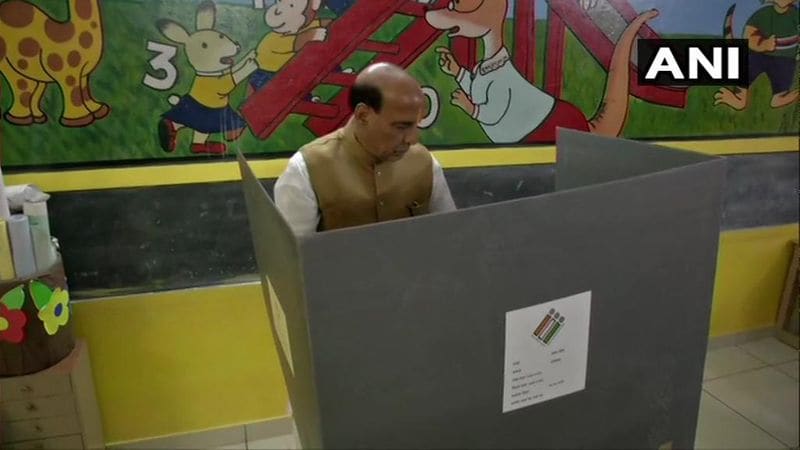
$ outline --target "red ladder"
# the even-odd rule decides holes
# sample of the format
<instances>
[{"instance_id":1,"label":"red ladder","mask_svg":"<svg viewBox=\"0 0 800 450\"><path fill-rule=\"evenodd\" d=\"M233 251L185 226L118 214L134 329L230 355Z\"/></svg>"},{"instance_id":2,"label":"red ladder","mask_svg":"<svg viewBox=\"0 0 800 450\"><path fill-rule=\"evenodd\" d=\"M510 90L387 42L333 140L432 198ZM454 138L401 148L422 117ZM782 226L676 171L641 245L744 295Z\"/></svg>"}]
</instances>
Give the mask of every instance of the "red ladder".
<instances>
[{"instance_id":1,"label":"red ladder","mask_svg":"<svg viewBox=\"0 0 800 450\"><path fill-rule=\"evenodd\" d=\"M348 102L348 89L341 89L329 103L316 103L303 100L314 88L321 84L340 86L346 88L353 84L357 75L338 72L340 64L358 50L378 53L372 62L390 62L406 68L417 59L442 33L426 23L424 15L428 8L445 6L449 0L436 0L429 6L413 0L357 0L344 14L330 24L326 41L309 43L272 80L269 84L251 95L241 108L241 112L253 132L262 139L269 137L291 113L307 115L306 126L317 136L327 134L344 124L350 113ZM396 41L390 43L371 40L372 35L396 14L410 16L415 18L402 32Z\"/></svg>"}]
</instances>

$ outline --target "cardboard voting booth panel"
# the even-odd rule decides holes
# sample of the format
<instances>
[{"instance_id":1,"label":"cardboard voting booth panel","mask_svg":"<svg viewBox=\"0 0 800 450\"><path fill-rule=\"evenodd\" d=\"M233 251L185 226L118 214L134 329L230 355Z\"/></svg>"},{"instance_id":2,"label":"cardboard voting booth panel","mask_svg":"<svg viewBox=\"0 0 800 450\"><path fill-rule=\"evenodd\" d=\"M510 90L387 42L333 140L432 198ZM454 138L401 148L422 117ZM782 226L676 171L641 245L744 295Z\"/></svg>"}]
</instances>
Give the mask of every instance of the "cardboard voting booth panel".
<instances>
[{"instance_id":1,"label":"cardboard voting booth panel","mask_svg":"<svg viewBox=\"0 0 800 450\"><path fill-rule=\"evenodd\" d=\"M321 233L296 239L243 159L241 163L250 220L260 270L273 286L270 314L279 351L302 444L309 448L626 448L692 447L698 410L718 244L724 160L642 143L561 130L557 147L556 192L457 211ZM284 315L288 330L282 332L276 316Z\"/></svg>"},{"instance_id":2,"label":"cardboard voting booth panel","mask_svg":"<svg viewBox=\"0 0 800 450\"><path fill-rule=\"evenodd\" d=\"M244 191L257 263L261 276L261 282L269 318L269 324L264 323L271 328L274 340L279 349L287 389L289 393L295 420L309 437L318 433L319 424L311 348L312 343L308 339L307 311L302 280L303 274L297 241L291 230L267 195L263 187L240 156L244 181ZM315 440L312 446L319 447L319 442Z\"/></svg>"}]
</instances>

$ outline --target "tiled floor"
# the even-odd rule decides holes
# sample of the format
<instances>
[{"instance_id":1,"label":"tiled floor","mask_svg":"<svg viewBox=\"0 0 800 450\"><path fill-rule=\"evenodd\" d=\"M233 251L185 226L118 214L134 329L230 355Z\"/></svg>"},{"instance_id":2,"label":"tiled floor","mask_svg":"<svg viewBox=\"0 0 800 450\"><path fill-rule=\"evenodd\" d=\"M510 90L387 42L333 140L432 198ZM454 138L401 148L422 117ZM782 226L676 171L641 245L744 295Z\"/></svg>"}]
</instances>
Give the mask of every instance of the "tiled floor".
<instances>
[{"instance_id":1,"label":"tiled floor","mask_svg":"<svg viewBox=\"0 0 800 450\"><path fill-rule=\"evenodd\" d=\"M798 447L799 411L798 351L772 338L767 338L740 345L710 350L707 355L696 442L696 448L703 449L782 449Z\"/></svg>"},{"instance_id":2,"label":"tiled floor","mask_svg":"<svg viewBox=\"0 0 800 450\"><path fill-rule=\"evenodd\" d=\"M798 352L773 338L767 338L738 345L715 349L708 352L699 415L696 443L697 449L789 449L798 447L799 409ZM246 442L220 448L229 449L294 449L299 448L294 434L277 434L249 428L245 430Z\"/></svg>"}]
</instances>

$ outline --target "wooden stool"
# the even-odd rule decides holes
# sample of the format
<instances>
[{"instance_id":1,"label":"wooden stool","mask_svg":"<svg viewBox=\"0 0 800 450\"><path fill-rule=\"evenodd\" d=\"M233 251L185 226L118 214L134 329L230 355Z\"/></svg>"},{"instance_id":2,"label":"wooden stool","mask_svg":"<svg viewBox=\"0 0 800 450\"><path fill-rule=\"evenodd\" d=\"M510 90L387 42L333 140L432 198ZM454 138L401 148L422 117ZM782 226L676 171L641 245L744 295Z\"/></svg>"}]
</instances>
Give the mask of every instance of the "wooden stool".
<instances>
[{"instance_id":1,"label":"wooden stool","mask_svg":"<svg viewBox=\"0 0 800 450\"><path fill-rule=\"evenodd\" d=\"M0 449L105 449L101 420L95 392L87 346L83 340L78 339L72 352L57 364L39 372L23 376L0 378Z\"/></svg>"}]
</instances>

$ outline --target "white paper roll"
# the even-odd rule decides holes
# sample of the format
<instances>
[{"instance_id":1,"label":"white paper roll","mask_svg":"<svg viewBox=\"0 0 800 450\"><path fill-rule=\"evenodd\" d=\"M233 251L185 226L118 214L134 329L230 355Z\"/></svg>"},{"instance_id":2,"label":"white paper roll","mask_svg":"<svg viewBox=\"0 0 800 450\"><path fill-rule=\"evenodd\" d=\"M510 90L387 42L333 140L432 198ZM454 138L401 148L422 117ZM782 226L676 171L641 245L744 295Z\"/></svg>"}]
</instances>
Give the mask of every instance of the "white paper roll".
<instances>
[{"instance_id":1,"label":"white paper roll","mask_svg":"<svg viewBox=\"0 0 800 450\"><path fill-rule=\"evenodd\" d=\"M0 219L6 220L10 217L10 213L8 201L5 190L4 180L3 179L2 170L0 167Z\"/></svg>"},{"instance_id":2,"label":"white paper roll","mask_svg":"<svg viewBox=\"0 0 800 450\"><path fill-rule=\"evenodd\" d=\"M41 191L35 184L24 184L20 185L10 185L5 186L5 190L6 196L11 212L15 213L23 210L23 206L25 202L40 202L47 201L50 197L50 195Z\"/></svg>"},{"instance_id":3,"label":"white paper roll","mask_svg":"<svg viewBox=\"0 0 800 450\"><path fill-rule=\"evenodd\" d=\"M48 215L47 205L45 201L35 202L29 202L25 201L23 205L23 211L26 216L40 216L47 217Z\"/></svg>"},{"instance_id":4,"label":"white paper roll","mask_svg":"<svg viewBox=\"0 0 800 450\"><path fill-rule=\"evenodd\" d=\"M26 215L15 214L10 217L7 222L9 237L11 244L15 270L17 278L24 278L28 277L36 272L35 258L28 219Z\"/></svg>"},{"instance_id":5,"label":"white paper roll","mask_svg":"<svg viewBox=\"0 0 800 450\"><path fill-rule=\"evenodd\" d=\"M24 215L28 217L36 267L39 272L46 271L56 262L56 255L52 246L49 225L49 221L46 202L42 201L40 202L25 202L23 206Z\"/></svg>"}]
</instances>

